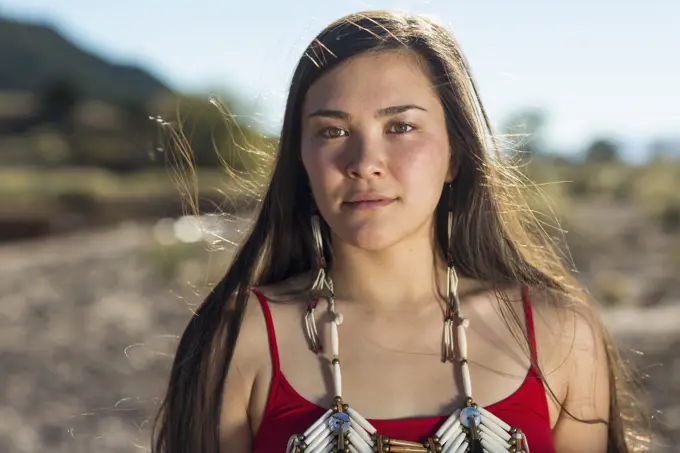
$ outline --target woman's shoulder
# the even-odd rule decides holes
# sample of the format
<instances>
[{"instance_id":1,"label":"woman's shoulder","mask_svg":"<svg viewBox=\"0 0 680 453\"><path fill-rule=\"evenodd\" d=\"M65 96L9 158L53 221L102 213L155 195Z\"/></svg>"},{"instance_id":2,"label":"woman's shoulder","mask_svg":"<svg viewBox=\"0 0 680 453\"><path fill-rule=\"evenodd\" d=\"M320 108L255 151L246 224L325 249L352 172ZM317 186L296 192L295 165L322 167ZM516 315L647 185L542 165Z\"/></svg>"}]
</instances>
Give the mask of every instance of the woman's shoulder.
<instances>
[{"instance_id":1,"label":"woman's shoulder","mask_svg":"<svg viewBox=\"0 0 680 453\"><path fill-rule=\"evenodd\" d=\"M601 316L594 305L588 299L586 294L579 290L570 293L547 289L530 289L528 293L533 313L533 320L539 358L548 372L565 373L565 378L570 380L574 375L574 370L582 367L583 363L588 363L595 367L607 362L604 347L607 333Z\"/></svg>"},{"instance_id":2,"label":"woman's shoulder","mask_svg":"<svg viewBox=\"0 0 680 453\"><path fill-rule=\"evenodd\" d=\"M291 330L287 324L291 322L299 325L298 313L303 313L305 308L304 299L294 294L303 288L304 276L299 276L279 283L254 287L249 293L232 356L226 385L229 390L224 398L234 398L234 394L246 395L251 405L253 396L264 394L258 390L260 385L268 386L271 375L273 363L272 344L284 340Z\"/></svg>"},{"instance_id":3,"label":"woman's shoulder","mask_svg":"<svg viewBox=\"0 0 680 453\"><path fill-rule=\"evenodd\" d=\"M574 290L573 292L542 288L528 288L526 293L534 315L534 322L536 329L544 329L554 341L562 343L566 342L573 345L575 338L589 331L593 335L603 330L602 319L595 306L589 300L584 291Z\"/></svg>"},{"instance_id":4,"label":"woman's shoulder","mask_svg":"<svg viewBox=\"0 0 680 453\"><path fill-rule=\"evenodd\" d=\"M306 307L305 299L306 289L309 284L309 275L301 274L285 280L271 284L254 286L249 294L238 337L234 360L250 363L251 367L260 368L263 362L262 357L269 358L272 338L281 337L289 330L285 327L289 320L299 325L299 317L303 314Z\"/></svg>"}]
</instances>

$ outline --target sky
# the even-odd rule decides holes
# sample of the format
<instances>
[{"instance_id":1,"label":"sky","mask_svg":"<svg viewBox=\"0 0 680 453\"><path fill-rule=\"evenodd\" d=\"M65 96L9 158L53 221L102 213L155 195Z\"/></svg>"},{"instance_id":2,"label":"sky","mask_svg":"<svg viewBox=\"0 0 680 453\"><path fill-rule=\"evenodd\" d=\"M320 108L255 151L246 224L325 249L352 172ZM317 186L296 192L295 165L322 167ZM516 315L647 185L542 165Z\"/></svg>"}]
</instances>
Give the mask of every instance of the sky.
<instances>
[{"instance_id":1,"label":"sky","mask_svg":"<svg viewBox=\"0 0 680 453\"><path fill-rule=\"evenodd\" d=\"M632 153L641 153L645 142L657 137L680 137L680 57L680 26L680 0L486 0L249 0L126 0L106 1L80 0L0 0L0 14L52 24L77 44L112 61L140 65L176 89L209 93L211 89L232 92L248 104L266 130L276 130L280 125L290 77L305 47L324 26L345 14L370 9L398 9L433 17L454 33L470 63L484 103L494 124L500 126L511 113L527 108L539 108L547 113L546 139L552 147L568 152L582 149L590 141L603 135L623 141Z\"/></svg>"}]
</instances>

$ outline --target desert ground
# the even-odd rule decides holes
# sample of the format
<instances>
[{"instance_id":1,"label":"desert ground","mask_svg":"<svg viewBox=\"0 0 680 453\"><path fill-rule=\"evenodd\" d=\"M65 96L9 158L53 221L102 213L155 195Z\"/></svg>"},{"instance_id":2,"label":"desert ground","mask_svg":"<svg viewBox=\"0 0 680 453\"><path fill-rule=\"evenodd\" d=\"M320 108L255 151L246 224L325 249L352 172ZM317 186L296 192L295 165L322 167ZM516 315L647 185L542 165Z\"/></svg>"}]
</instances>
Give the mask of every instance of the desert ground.
<instances>
[{"instance_id":1,"label":"desert ground","mask_svg":"<svg viewBox=\"0 0 680 453\"><path fill-rule=\"evenodd\" d=\"M177 247L158 245L159 227L128 222L114 227L0 246L0 389L0 453L64 452L75 453L126 453L147 451L149 444L149 426L163 389L177 339L195 306L211 284L200 276L223 271L220 262L206 258L208 254L179 252ZM669 245L678 238L647 230L651 227L636 221L636 214L617 207L591 205L572 213L573 258L582 270L582 279L602 294L615 293L615 302L603 309L603 315L625 356L637 366L645 385L656 439L652 453L680 451L680 299L677 276L665 266ZM237 240L248 220L231 220L223 232L228 240ZM605 274L609 286L597 286ZM229 256L228 248L213 255ZM604 229L598 219L608 222Z\"/></svg>"}]
</instances>

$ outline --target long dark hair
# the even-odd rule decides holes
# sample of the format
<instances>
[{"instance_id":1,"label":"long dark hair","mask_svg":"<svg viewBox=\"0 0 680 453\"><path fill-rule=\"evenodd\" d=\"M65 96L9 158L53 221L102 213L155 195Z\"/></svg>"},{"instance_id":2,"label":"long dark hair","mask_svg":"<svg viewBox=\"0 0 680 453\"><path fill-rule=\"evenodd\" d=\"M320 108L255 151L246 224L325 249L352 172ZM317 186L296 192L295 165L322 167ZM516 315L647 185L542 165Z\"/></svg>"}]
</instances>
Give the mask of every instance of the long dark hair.
<instances>
[{"instance_id":1,"label":"long dark hair","mask_svg":"<svg viewBox=\"0 0 680 453\"><path fill-rule=\"evenodd\" d=\"M219 453L219 418L223 389L251 287L279 282L300 273L317 270L310 223L313 207L310 188L300 155L302 105L309 87L321 76L340 63L359 54L389 50L408 50L416 53L425 64L445 110L453 164L458 172L452 184L454 225L453 237L454 265L460 275L491 283L496 289L510 285L522 285L562 296L554 299L563 301L565 296L586 307L590 306L587 295L566 269L555 244L523 199L523 189L528 184L519 171L503 163L506 159L493 138L490 125L460 46L446 29L427 18L383 11L374 11L349 15L329 25L310 44L301 58L293 75L273 171L251 232L238 251L227 273L209 294L190 321L178 346L166 395L157 418L153 451L157 453L202 452ZM635 426L641 419L638 405L628 387L631 377L606 331L599 323L605 340L610 372L611 398L609 421L609 452L641 451L636 446ZM443 253L447 248L445 203L440 202L436 214L436 234ZM507 309L514 332L521 331L519 318ZM323 233L328 244L329 228L324 224ZM517 335L518 340L526 342L525 336Z\"/></svg>"}]
</instances>

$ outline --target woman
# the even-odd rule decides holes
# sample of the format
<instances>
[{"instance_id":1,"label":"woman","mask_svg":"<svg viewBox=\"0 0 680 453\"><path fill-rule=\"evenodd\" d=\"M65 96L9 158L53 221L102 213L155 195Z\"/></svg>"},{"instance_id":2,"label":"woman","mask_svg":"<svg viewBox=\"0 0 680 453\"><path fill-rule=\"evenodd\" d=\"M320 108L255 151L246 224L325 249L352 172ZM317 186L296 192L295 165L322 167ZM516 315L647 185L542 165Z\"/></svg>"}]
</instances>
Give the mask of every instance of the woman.
<instances>
[{"instance_id":1,"label":"woman","mask_svg":"<svg viewBox=\"0 0 680 453\"><path fill-rule=\"evenodd\" d=\"M307 48L293 76L274 173L252 230L227 273L198 310L181 339L160 417L156 452L328 452L332 451L449 452L634 452L632 431L623 422L635 416L636 406L623 387L628 378L595 310L561 263L549 239L521 199L519 177L506 168L491 136L489 125L459 46L445 29L427 19L388 12L353 14L328 26Z\"/></svg>"}]
</instances>

